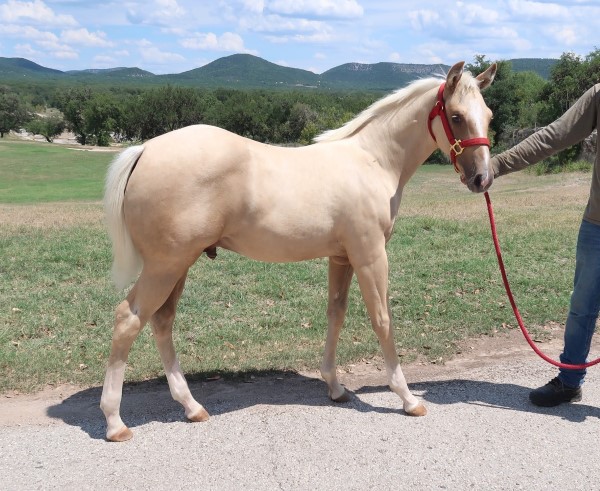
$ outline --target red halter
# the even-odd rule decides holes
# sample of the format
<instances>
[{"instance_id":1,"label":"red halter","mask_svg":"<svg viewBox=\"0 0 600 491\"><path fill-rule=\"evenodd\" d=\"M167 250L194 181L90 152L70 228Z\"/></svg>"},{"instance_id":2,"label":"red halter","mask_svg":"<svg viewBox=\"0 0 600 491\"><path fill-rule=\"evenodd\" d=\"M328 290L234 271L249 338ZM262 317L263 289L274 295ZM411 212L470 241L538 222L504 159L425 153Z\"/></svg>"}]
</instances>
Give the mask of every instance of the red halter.
<instances>
[{"instance_id":1,"label":"red halter","mask_svg":"<svg viewBox=\"0 0 600 491\"><path fill-rule=\"evenodd\" d=\"M464 148L469 146L484 145L490 147L490 140L486 137L481 137L464 140L459 140L455 139L446 114L443 93L445 86L445 82L440 85L437 96L437 100L429 115L428 122L428 129L435 142L436 139L432 130L432 122L438 115L442 122L445 133L451 146L450 154L451 160L457 173L461 173L458 168L456 157L462 154Z\"/></svg>"}]
</instances>

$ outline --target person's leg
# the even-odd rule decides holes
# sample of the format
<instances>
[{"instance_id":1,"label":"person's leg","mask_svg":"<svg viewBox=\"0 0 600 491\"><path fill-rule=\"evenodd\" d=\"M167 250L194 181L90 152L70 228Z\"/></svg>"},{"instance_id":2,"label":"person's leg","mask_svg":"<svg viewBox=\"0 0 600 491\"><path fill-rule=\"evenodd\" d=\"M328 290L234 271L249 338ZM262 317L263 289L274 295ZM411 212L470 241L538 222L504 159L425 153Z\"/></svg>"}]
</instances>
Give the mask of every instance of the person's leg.
<instances>
[{"instance_id":1,"label":"person's leg","mask_svg":"<svg viewBox=\"0 0 600 491\"><path fill-rule=\"evenodd\" d=\"M600 226L582 220L577 243L576 260L576 266L574 278L574 289L571 297L570 308L566 323L563 352L560 357L561 363L576 364L585 363L590 350L591 342L600 308ZM573 402L581 400L581 387L587 370L570 370L560 369L559 376L540 388L533 390L530 394L530 399L534 404L542 406L554 406L564 402Z\"/></svg>"},{"instance_id":2,"label":"person's leg","mask_svg":"<svg viewBox=\"0 0 600 491\"><path fill-rule=\"evenodd\" d=\"M564 337L564 350L560 357L561 363L574 364L581 364L586 362L600 308L600 226L582 220L577 245L576 264L573 293L571 298L570 309L567 319ZM570 370L560 369L559 379L566 385L572 387L578 387L582 385L587 370Z\"/></svg>"}]
</instances>

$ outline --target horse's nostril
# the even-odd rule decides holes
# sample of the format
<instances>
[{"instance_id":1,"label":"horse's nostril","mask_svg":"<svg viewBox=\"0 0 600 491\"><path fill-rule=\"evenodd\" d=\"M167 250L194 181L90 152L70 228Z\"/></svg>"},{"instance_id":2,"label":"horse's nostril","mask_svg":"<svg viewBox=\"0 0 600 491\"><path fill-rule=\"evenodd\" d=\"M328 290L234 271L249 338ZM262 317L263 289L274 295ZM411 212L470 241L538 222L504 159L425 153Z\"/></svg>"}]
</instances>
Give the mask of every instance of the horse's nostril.
<instances>
[{"instance_id":1,"label":"horse's nostril","mask_svg":"<svg viewBox=\"0 0 600 491\"><path fill-rule=\"evenodd\" d=\"M477 174L474 179L473 182L474 185L478 188L480 188L482 184L483 180L483 178L482 174Z\"/></svg>"}]
</instances>

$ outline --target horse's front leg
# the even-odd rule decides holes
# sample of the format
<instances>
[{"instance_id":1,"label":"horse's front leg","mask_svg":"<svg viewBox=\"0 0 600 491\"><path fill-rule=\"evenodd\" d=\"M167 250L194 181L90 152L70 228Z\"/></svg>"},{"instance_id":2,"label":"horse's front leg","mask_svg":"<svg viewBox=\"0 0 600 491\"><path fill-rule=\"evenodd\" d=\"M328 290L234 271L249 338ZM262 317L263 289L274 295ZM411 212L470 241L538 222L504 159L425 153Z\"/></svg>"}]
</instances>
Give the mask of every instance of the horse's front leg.
<instances>
[{"instance_id":1,"label":"horse's front leg","mask_svg":"<svg viewBox=\"0 0 600 491\"><path fill-rule=\"evenodd\" d=\"M362 295L366 304L372 325L381 345L384 357L389 386L402 399L404 411L409 415L422 416L426 414L426 407L410 392L398 361L394 340L388 294L388 262L386 250L383 248L370 262L359 267L355 265L357 277Z\"/></svg>"},{"instance_id":2,"label":"horse's front leg","mask_svg":"<svg viewBox=\"0 0 600 491\"><path fill-rule=\"evenodd\" d=\"M336 402L347 402L349 398L348 394L343 386L337 381L336 364L336 348L340 333L345 317L348 305L348 294L353 275L353 268L349 263L333 258L329 258L329 272L328 276L329 284L328 307L327 311L328 325L328 329L323 360L321 367L321 375L328 385L329 393L329 397Z\"/></svg>"}]
</instances>

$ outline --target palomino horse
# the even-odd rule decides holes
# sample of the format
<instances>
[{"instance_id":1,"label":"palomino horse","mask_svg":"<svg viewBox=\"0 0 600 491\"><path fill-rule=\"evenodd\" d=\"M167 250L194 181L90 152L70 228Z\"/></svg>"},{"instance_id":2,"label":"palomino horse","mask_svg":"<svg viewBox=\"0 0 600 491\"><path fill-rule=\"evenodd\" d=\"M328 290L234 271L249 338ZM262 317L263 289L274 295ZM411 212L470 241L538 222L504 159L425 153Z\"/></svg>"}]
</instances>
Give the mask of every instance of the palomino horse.
<instances>
[{"instance_id":1,"label":"palomino horse","mask_svg":"<svg viewBox=\"0 0 600 491\"><path fill-rule=\"evenodd\" d=\"M204 421L210 418L205 408L192 397L174 350L172 331L176 307L183 290L187 272L203 252L213 256L218 246L259 261L288 262L329 257L328 330L321 371L333 401L347 401L348 395L336 376L336 346L347 308L348 290L355 273L373 328L381 344L390 388L402 398L404 411L410 415L425 415L425 407L411 394L397 359L388 303L388 262L385 243L390 239L405 184L436 147L450 155L463 182L474 192L484 192L493 181L486 135L491 115L479 91L491 84L496 70L495 64L476 78L462 71L464 63L455 64L444 79L422 79L380 100L342 127L319 136L315 144L300 148L284 148L262 144L215 127L196 125L173 131L121 152L109 169L104 200L114 257L113 276L118 287L125 287L141 270L141 274L123 302L117 307L110 355L100 404L107 421L107 440L124 441L133 436L122 420L119 413L125 369L130 348L146 322L150 321L173 398L182 404L190 421Z\"/></svg>"}]
</instances>

